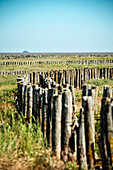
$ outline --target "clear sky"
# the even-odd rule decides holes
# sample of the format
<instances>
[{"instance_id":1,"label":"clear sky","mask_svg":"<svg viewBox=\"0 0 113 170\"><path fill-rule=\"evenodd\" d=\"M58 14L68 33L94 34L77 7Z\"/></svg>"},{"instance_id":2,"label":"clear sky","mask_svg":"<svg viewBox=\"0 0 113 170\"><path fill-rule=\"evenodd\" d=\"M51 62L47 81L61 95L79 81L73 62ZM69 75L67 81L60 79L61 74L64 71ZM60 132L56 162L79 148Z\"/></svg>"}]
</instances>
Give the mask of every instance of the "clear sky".
<instances>
[{"instance_id":1,"label":"clear sky","mask_svg":"<svg viewBox=\"0 0 113 170\"><path fill-rule=\"evenodd\" d=\"M0 0L0 52L22 52L23 50L27 50L31 52L113 52L113 0Z\"/></svg>"}]
</instances>

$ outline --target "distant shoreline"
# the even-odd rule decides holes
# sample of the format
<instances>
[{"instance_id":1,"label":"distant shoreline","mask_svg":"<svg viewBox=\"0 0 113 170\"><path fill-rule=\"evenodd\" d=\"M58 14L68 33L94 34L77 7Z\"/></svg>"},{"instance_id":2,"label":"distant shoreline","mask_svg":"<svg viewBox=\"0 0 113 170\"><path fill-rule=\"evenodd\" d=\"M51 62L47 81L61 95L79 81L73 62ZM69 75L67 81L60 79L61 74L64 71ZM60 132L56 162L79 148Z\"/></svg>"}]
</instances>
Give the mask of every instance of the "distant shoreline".
<instances>
[{"instance_id":1,"label":"distant shoreline","mask_svg":"<svg viewBox=\"0 0 113 170\"><path fill-rule=\"evenodd\" d=\"M30 52L25 53L21 52L23 53L16 52L18 53L14 52L0 52L0 55L113 55L113 52L35 52L31 53L33 52L30 53Z\"/></svg>"}]
</instances>

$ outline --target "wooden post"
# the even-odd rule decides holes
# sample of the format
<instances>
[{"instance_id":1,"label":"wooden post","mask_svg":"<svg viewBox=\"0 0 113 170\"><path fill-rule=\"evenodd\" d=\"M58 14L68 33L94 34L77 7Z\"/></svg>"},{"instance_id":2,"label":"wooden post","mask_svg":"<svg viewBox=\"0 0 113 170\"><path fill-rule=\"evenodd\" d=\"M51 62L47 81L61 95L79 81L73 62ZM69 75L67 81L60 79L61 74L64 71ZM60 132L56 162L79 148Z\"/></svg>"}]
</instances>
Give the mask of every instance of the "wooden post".
<instances>
[{"instance_id":1,"label":"wooden post","mask_svg":"<svg viewBox=\"0 0 113 170\"><path fill-rule=\"evenodd\" d=\"M63 77L62 84L65 84L65 70L63 70Z\"/></svg>"},{"instance_id":2,"label":"wooden post","mask_svg":"<svg viewBox=\"0 0 113 170\"><path fill-rule=\"evenodd\" d=\"M53 102L53 93L54 95L53 89L48 89L48 105L47 118L47 138L48 144L51 148L52 144L52 116Z\"/></svg>"},{"instance_id":3,"label":"wooden post","mask_svg":"<svg viewBox=\"0 0 113 170\"><path fill-rule=\"evenodd\" d=\"M52 121L52 146L53 152L54 150L56 155L60 160L61 146L61 120L62 104L62 95L58 94L60 95L54 95L53 100L53 106Z\"/></svg>"},{"instance_id":4,"label":"wooden post","mask_svg":"<svg viewBox=\"0 0 113 170\"><path fill-rule=\"evenodd\" d=\"M48 90L47 87L44 91L43 97L43 101L42 112L42 130L44 139L44 143L45 143L47 131L47 110L48 106L47 108L48 102L47 98L48 94Z\"/></svg>"},{"instance_id":5,"label":"wooden post","mask_svg":"<svg viewBox=\"0 0 113 170\"><path fill-rule=\"evenodd\" d=\"M85 120L84 109L82 108L81 107L80 112L79 125L78 132L77 141L78 145L77 152L77 156L78 162L81 167L82 164L84 168L87 168L87 162L86 151L86 147L85 132Z\"/></svg>"},{"instance_id":6,"label":"wooden post","mask_svg":"<svg viewBox=\"0 0 113 170\"><path fill-rule=\"evenodd\" d=\"M24 112L23 113L26 120L27 118L27 87L28 89L27 85L25 85L24 92Z\"/></svg>"},{"instance_id":7,"label":"wooden post","mask_svg":"<svg viewBox=\"0 0 113 170\"><path fill-rule=\"evenodd\" d=\"M21 98L21 110L23 114L24 112L24 93L25 83L23 82L21 82L20 86L22 95Z\"/></svg>"},{"instance_id":8,"label":"wooden post","mask_svg":"<svg viewBox=\"0 0 113 170\"><path fill-rule=\"evenodd\" d=\"M39 86L40 82L39 73L38 71L36 74L36 84L38 84Z\"/></svg>"},{"instance_id":9,"label":"wooden post","mask_svg":"<svg viewBox=\"0 0 113 170\"><path fill-rule=\"evenodd\" d=\"M111 78L110 77L109 72L109 68L107 68L107 79Z\"/></svg>"},{"instance_id":10,"label":"wooden post","mask_svg":"<svg viewBox=\"0 0 113 170\"><path fill-rule=\"evenodd\" d=\"M37 95L38 85L34 85L32 86L33 88L33 107L32 112L33 110L34 121L36 121L38 113L37 100Z\"/></svg>"},{"instance_id":11,"label":"wooden post","mask_svg":"<svg viewBox=\"0 0 113 170\"><path fill-rule=\"evenodd\" d=\"M76 111L75 100L75 91L73 86L71 85L70 84L69 88L72 94L72 106L73 110L72 108L72 112L74 115Z\"/></svg>"},{"instance_id":12,"label":"wooden post","mask_svg":"<svg viewBox=\"0 0 113 170\"><path fill-rule=\"evenodd\" d=\"M36 74L37 73L33 72L33 84L36 84Z\"/></svg>"},{"instance_id":13,"label":"wooden post","mask_svg":"<svg viewBox=\"0 0 113 170\"><path fill-rule=\"evenodd\" d=\"M27 113L28 120L31 124L32 122L32 86L30 86L28 87L27 96L27 102L28 104Z\"/></svg>"},{"instance_id":14,"label":"wooden post","mask_svg":"<svg viewBox=\"0 0 113 170\"><path fill-rule=\"evenodd\" d=\"M82 87L82 96L88 96L88 90L91 89L91 85L86 85L85 83Z\"/></svg>"},{"instance_id":15,"label":"wooden post","mask_svg":"<svg viewBox=\"0 0 113 170\"><path fill-rule=\"evenodd\" d=\"M94 163L95 159L94 152L94 136L93 131L94 127L92 126L94 126L93 121L93 115L94 117L92 110L93 105L92 104L92 97L90 96L85 96L84 98L83 96L82 103L82 107L84 108L85 120L85 131L86 147L87 163L89 168L94 168Z\"/></svg>"},{"instance_id":16,"label":"wooden post","mask_svg":"<svg viewBox=\"0 0 113 170\"><path fill-rule=\"evenodd\" d=\"M105 85L104 88L103 93L103 97L113 98L112 97L112 87L111 87L107 85Z\"/></svg>"},{"instance_id":17,"label":"wooden post","mask_svg":"<svg viewBox=\"0 0 113 170\"><path fill-rule=\"evenodd\" d=\"M20 85L22 81L23 82L24 81L23 77L19 77L18 76L17 81L18 95L17 93L18 106L19 112L23 111L22 110L21 106L22 96L22 90Z\"/></svg>"},{"instance_id":18,"label":"wooden post","mask_svg":"<svg viewBox=\"0 0 113 170\"><path fill-rule=\"evenodd\" d=\"M88 72L89 70L89 81L91 78L91 69L89 68Z\"/></svg>"},{"instance_id":19,"label":"wooden post","mask_svg":"<svg viewBox=\"0 0 113 170\"><path fill-rule=\"evenodd\" d=\"M31 72L30 74L30 82L32 85L33 81L33 76Z\"/></svg>"},{"instance_id":20,"label":"wooden post","mask_svg":"<svg viewBox=\"0 0 113 170\"><path fill-rule=\"evenodd\" d=\"M61 141L62 146L62 150L64 150L65 156L66 154L65 160L66 162L68 158L67 155L68 157L68 152L69 140L71 136L71 126L70 126L72 123L72 95L70 91L64 91L62 94L62 109L63 107L62 112L62 143Z\"/></svg>"},{"instance_id":21,"label":"wooden post","mask_svg":"<svg viewBox=\"0 0 113 170\"><path fill-rule=\"evenodd\" d=\"M42 129L42 114L43 100L43 95L44 89L40 88L39 94L40 92L39 96L40 94L39 99L39 108L40 106L39 113L39 124L41 131Z\"/></svg>"},{"instance_id":22,"label":"wooden post","mask_svg":"<svg viewBox=\"0 0 113 170\"><path fill-rule=\"evenodd\" d=\"M102 159L103 169L107 169L113 167L113 104L111 99L112 95L112 88L109 86L104 86L103 95L101 111L101 115L100 118L101 118L100 125L100 133L101 133L100 137L101 151Z\"/></svg>"},{"instance_id":23,"label":"wooden post","mask_svg":"<svg viewBox=\"0 0 113 170\"><path fill-rule=\"evenodd\" d=\"M76 87L78 90L79 86L79 71L80 70L76 69Z\"/></svg>"}]
</instances>

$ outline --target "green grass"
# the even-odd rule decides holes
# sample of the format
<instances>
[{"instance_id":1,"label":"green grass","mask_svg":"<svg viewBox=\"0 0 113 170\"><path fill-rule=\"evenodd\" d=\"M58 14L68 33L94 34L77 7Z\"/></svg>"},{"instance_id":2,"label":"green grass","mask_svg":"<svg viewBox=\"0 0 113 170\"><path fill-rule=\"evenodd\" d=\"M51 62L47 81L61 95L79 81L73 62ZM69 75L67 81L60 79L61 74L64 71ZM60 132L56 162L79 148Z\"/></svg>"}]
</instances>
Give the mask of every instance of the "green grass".
<instances>
[{"instance_id":1,"label":"green grass","mask_svg":"<svg viewBox=\"0 0 113 170\"><path fill-rule=\"evenodd\" d=\"M39 65L14 65L10 66L12 65L7 66L7 67L2 65L1 67L0 65L0 71L3 72L3 71L6 72L21 71L19 70L23 71L21 70L25 71L30 72L36 71L36 72L40 71L44 71L59 70L68 70L78 68L88 68L86 67L91 68L98 67L102 68L107 67L105 68L109 67L113 67L113 63L111 64L99 64L87 65L71 64L64 64L60 63L62 64L55 64L51 65L47 64L48 65L41 65L43 64Z\"/></svg>"},{"instance_id":2,"label":"green grass","mask_svg":"<svg viewBox=\"0 0 113 170\"><path fill-rule=\"evenodd\" d=\"M113 87L113 80L107 79L93 79L95 80L90 80L89 79L88 84L92 84L97 86L101 86L108 85Z\"/></svg>"},{"instance_id":3,"label":"green grass","mask_svg":"<svg viewBox=\"0 0 113 170\"><path fill-rule=\"evenodd\" d=\"M1 57L0 55L0 62L3 61L13 61L11 62L18 61L55 61L60 60L58 61L62 61L66 60L64 61L73 60L112 60L113 58L112 56L108 57L107 56L105 57L101 56L97 57L94 56L90 57L75 57L77 56L71 57L73 56L69 57L65 56L61 57L48 56L42 57L44 58L39 58L39 60L36 56L36 58L31 57L27 58L18 58L14 59L11 55L9 59L6 57Z\"/></svg>"},{"instance_id":4,"label":"green grass","mask_svg":"<svg viewBox=\"0 0 113 170\"><path fill-rule=\"evenodd\" d=\"M16 80L17 76L5 75L7 76L0 76L0 87L5 85L9 86L7 85L16 85Z\"/></svg>"},{"instance_id":5,"label":"green grass","mask_svg":"<svg viewBox=\"0 0 113 170\"><path fill-rule=\"evenodd\" d=\"M0 161L6 159L6 167L9 161L10 161L9 165L8 165L11 169L11 160L15 161L17 163L20 158L26 159L26 162L29 162L29 160L33 160L30 162L32 163L27 165L26 170L29 166L34 167L32 166L37 166L37 162L40 163L40 162L44 164L44 163L48 161L44 158L48 155L46 153L45 155L46 149L44 146L43 140L43 136L41 130L40 130L38 122L31 125L26 122L23 115L19 115L16 109L16 97L17 91L16 86L14 89L14 86L10 86L10 90L8 89L0 90ZM50 165L47 162L48 166ZM21 160L21 164L23 164L22 162Z\"/></svg>"},{"instance_id":6,"label":"green grass","mask_svg":"<svg viewBox=\"0 0 113 170\"><path fill-rule=\"evenodd\" d=\"M51 149L44 145L43 139L43 135L39 127L38 120L37 123L31 124L29 124L25 119L23 115L19 115L16 108L16 104L17 88L15 85L11 85L11 79L8 86L2 84L0 90L0 169L6 169L7 167L10 169L18 169L18 165L20 169L52 169L56 168L65 169L75 169L76 164L74 163L68 163L64 164L63 161L58 160L57 158L53 156ZM3 76L2 78L2 82L6 81L6 80Z\"/></svg>"}]
</instances>

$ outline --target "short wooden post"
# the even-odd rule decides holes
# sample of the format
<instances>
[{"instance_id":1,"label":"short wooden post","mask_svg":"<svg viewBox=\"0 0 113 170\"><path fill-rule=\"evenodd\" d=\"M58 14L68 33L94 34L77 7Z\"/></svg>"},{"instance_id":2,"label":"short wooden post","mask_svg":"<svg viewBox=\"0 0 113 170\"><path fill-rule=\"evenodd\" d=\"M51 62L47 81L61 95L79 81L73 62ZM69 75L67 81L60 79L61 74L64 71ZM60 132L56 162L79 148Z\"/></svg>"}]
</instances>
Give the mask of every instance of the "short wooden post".
<instances>
[{"instance_id":1,"label":"short wooden post","mask_svg":"<svg viewBox=\"0 0 113 170\"><path fill-rule=\"evenodd\" d=\"M107 85L105 85L104 88L103 93L103 97L113 98L112 97L112 87L111 87Z\"/></svg>"}]
</instances>

